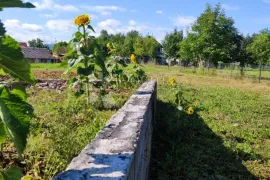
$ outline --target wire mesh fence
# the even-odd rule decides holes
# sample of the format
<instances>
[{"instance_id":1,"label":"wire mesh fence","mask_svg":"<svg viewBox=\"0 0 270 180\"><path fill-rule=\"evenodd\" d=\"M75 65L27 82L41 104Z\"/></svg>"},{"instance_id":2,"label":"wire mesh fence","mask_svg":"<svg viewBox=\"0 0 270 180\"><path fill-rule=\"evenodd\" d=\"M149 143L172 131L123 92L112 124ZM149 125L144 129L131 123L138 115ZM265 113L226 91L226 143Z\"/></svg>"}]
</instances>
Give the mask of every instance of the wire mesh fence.
<instances>
[{"instance_id":1,"label":"wire mesh fence","mask_svg":"<svg viewBox=\"0 0 270 180\"><path fill-rule=\"evenodd\" d=\"M203 67L199 67L191 65L188 65L184 63L178 63L180 64L175 64L181 67L183 71L196 73L199 74L222 75L221 76L228 78L233 78L237 79L246 78L250 79L254 81L258 81L260 76L260 66L258 65L251 65L241 66L240 63L219 63L217 67L213 64L209 64L205 63ZM269 65L265 65L263 66L262 67L261 76L261 80L270 80L270 67Z\"/></svg>"}]
</instances>

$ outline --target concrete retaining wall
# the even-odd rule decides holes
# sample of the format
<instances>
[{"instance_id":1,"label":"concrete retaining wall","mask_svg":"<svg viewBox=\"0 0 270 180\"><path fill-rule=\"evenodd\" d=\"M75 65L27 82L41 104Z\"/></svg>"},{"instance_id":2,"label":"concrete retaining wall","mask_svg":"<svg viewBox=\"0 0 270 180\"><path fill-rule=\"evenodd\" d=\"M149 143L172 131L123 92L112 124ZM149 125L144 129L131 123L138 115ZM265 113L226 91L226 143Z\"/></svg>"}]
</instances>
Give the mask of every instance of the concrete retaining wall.
<instances>
[{"instance_id":1,"label":"concrete retaining wall","mask_svg":"<svg viewBox=\"0 0 270 180\"><path fill-rule=\"evenodd\" d=\"M57 180L79 180L83 179L100 180L146 180L148 176L151 149L152 135L152 124L155 118L156 104L156 81L150 81L143 84L138 90L127 102L110 120L104 128L91 143L84 148L78 157L74 158L66 170L66 171L59 174L53 179Z\"/></svg>"}]
</instances>

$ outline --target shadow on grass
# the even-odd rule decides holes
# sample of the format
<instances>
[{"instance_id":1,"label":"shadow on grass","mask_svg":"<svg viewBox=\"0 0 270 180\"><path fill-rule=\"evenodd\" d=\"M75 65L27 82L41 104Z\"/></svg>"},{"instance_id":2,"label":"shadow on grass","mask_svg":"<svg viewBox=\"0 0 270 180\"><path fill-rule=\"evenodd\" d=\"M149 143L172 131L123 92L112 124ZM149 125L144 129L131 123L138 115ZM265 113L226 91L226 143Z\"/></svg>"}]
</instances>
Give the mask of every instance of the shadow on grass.
<instances>
[{"instance_id":1,"label":"shadow on grass","mask_svg":"<svg viewBox=\"0 0 270 180\"><path fill-rule=\"evenodd\" d=\"M241 152L236 153L225 147L222 139L213 132L198 114L188 115L184 112L180 112L176 107L169 103L158 101L157 104L157 119L154 125L154 131L152 148L152 152L150 172L150 179L155 180L166 179L170 180L189 179L254 179L258 179L246 169L246 167L242 165L242 160L248 159L252 159L251 155Z\"/></svg>"}]
</instances>

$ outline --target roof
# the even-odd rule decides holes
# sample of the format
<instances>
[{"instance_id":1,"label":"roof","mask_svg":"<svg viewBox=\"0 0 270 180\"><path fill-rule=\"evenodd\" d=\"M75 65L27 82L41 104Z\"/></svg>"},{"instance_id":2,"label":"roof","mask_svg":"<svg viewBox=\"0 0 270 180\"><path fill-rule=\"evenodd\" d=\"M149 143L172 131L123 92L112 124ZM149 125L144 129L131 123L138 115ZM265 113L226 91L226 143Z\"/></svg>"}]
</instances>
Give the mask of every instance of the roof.
<instances>
[{"instance_id":1,"label":"roof","mask_svg":"<svg viewBox=\"0 0 270 180\"><path fill-rule=\"evenodd\" d=\"M20 47L27 47L27 43L25 42L19 42Z\"/></svg>"},{"instance_id":2,"label":"roof","mask_svg":"<svg viewBox=\"0 0 270 180\"><path fill-rule=\"evenodd\" d=\"M22 47L22 51L24 55L25 58L32 59L56 59L56 58L52 56L51 52L46 48L41 48L25 47L27 48Z\"/></svg>"}]
</instances>

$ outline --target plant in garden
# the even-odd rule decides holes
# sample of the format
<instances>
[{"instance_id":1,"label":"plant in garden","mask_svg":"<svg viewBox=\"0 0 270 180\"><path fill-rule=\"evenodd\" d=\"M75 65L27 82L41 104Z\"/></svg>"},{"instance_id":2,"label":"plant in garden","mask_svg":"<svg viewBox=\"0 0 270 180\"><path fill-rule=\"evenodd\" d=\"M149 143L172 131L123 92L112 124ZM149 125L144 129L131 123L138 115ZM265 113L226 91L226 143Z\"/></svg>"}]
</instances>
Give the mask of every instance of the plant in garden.
<instances>
[{"instance_id":1,"label":"plant in garden","mask_svg":"<svg viewBox=\"0 0 270 180\"><path fill-rule=\"evenodd\" d=\"M185 112L189 115L193 115L195 111L198 107L198 101L195 97L194 104L190 104L186 99L183 94L184 90L181 86L177 86L176 79L172 77L168 79L168 81L171 87L175 92L176 90L175 97L175 103L179 111L187 111ZM196 93L193 94L196 95ZM193 93L192 91L191 93Z\"/></svg>"},{"instance_id":2,"label":"plant in garden","mask_svg":"<svg viewBox=\"0 0 270 180\"><path fill-rule=\"evenodd\" d=\"M106 69L104 60L106 56L102 48L97 42L97 40L94 36L90 36L89 30L95 32L90 24L91 18L88 14L84 14L78 16L74 21L75 25L78 26L78 31L73 34L73 39L69 42L71 50L66 54L64 65L68 63L68 68L67 72L75 67L77 70L78 78L73 78L70 82L71 87L80 87L80 89L77 93L77 95L83 95L85 92L88 106L90 103L90 90L94 87L100 88L100 94L104 93L104 88L105 78L108 73ZM81 64L84 66L77 66ZM95 81L99 81L98 83Z\"/></svg>"},{"instance_id":3,"label":"plant in garden","mask_svg":"<svg viewBox=\"0 0 270 180\"><path fill-rule=\"evenodd\" d=\"M124 60L121 56L120 54L121 48L121 46L109 43L106 46L108 49L110 55L106 64L106 67L109 73L110 77L109 81L113 88L114 87L119 88L123 86L128 80L128 78L126 74L124 72L123 68L127 66Z\"/></svg>"},{"instance_id":4,"label":"plant in garden","mask_svg":"<svg viewBox=\"0 0 270 180\"><path fill-rule=\"evenodd\" d=\"M176 79L172 77L173 78L169 78L169 80L168 80L170 85L174 86L176 83Z\"/></svg>"},{"instance_id":5,"label":"plant in garden","mask_svg":"<svg viewBox=\"0 0 270 180\"><path fill-rule=\"evenodd\" d=\"M141 65L137 63L137 60L135 55L133 53L130 57L130 59L132 63L133 65L134 63L133 70L132 68L133 72L130 74L129 78L129 82L133 84L138 84L143 82L147 80L147 76L144 70L140 67Z\"/></svg>"},{"instance_id":6,"label":"plant in garden","mask_svg":"<svg viewBox=\"0 0 270 180\"><path fill-rule=\"evenodd\" d=\"M30 120L33 113L33 107L25 101L27 96L24 87L17 85L11 90L7 86L12 82L6 82L8 83L0 86L0 143L1 147L0 152L0 158L2 158L3 144L9 137L12 140L17 150L19 157L21 157L25 147L26 143L27 136L29 131ZM19 45L14 39L7 35L5 35L5 29L2 23L0 25L0 68L2 73L6 73L12 76L16 80L29 83L34 85L34 78L31 72L29 63L24 57L22 53ZM26 8L33 8L34 6L30 3L24 3L20 0L4 0L0 2L0 12L5 8L19 7ZM7 170L0 171L0 177L3 179L20 179L22 175L19 168L14 167Z\"/></svg>"}]
</instances>

